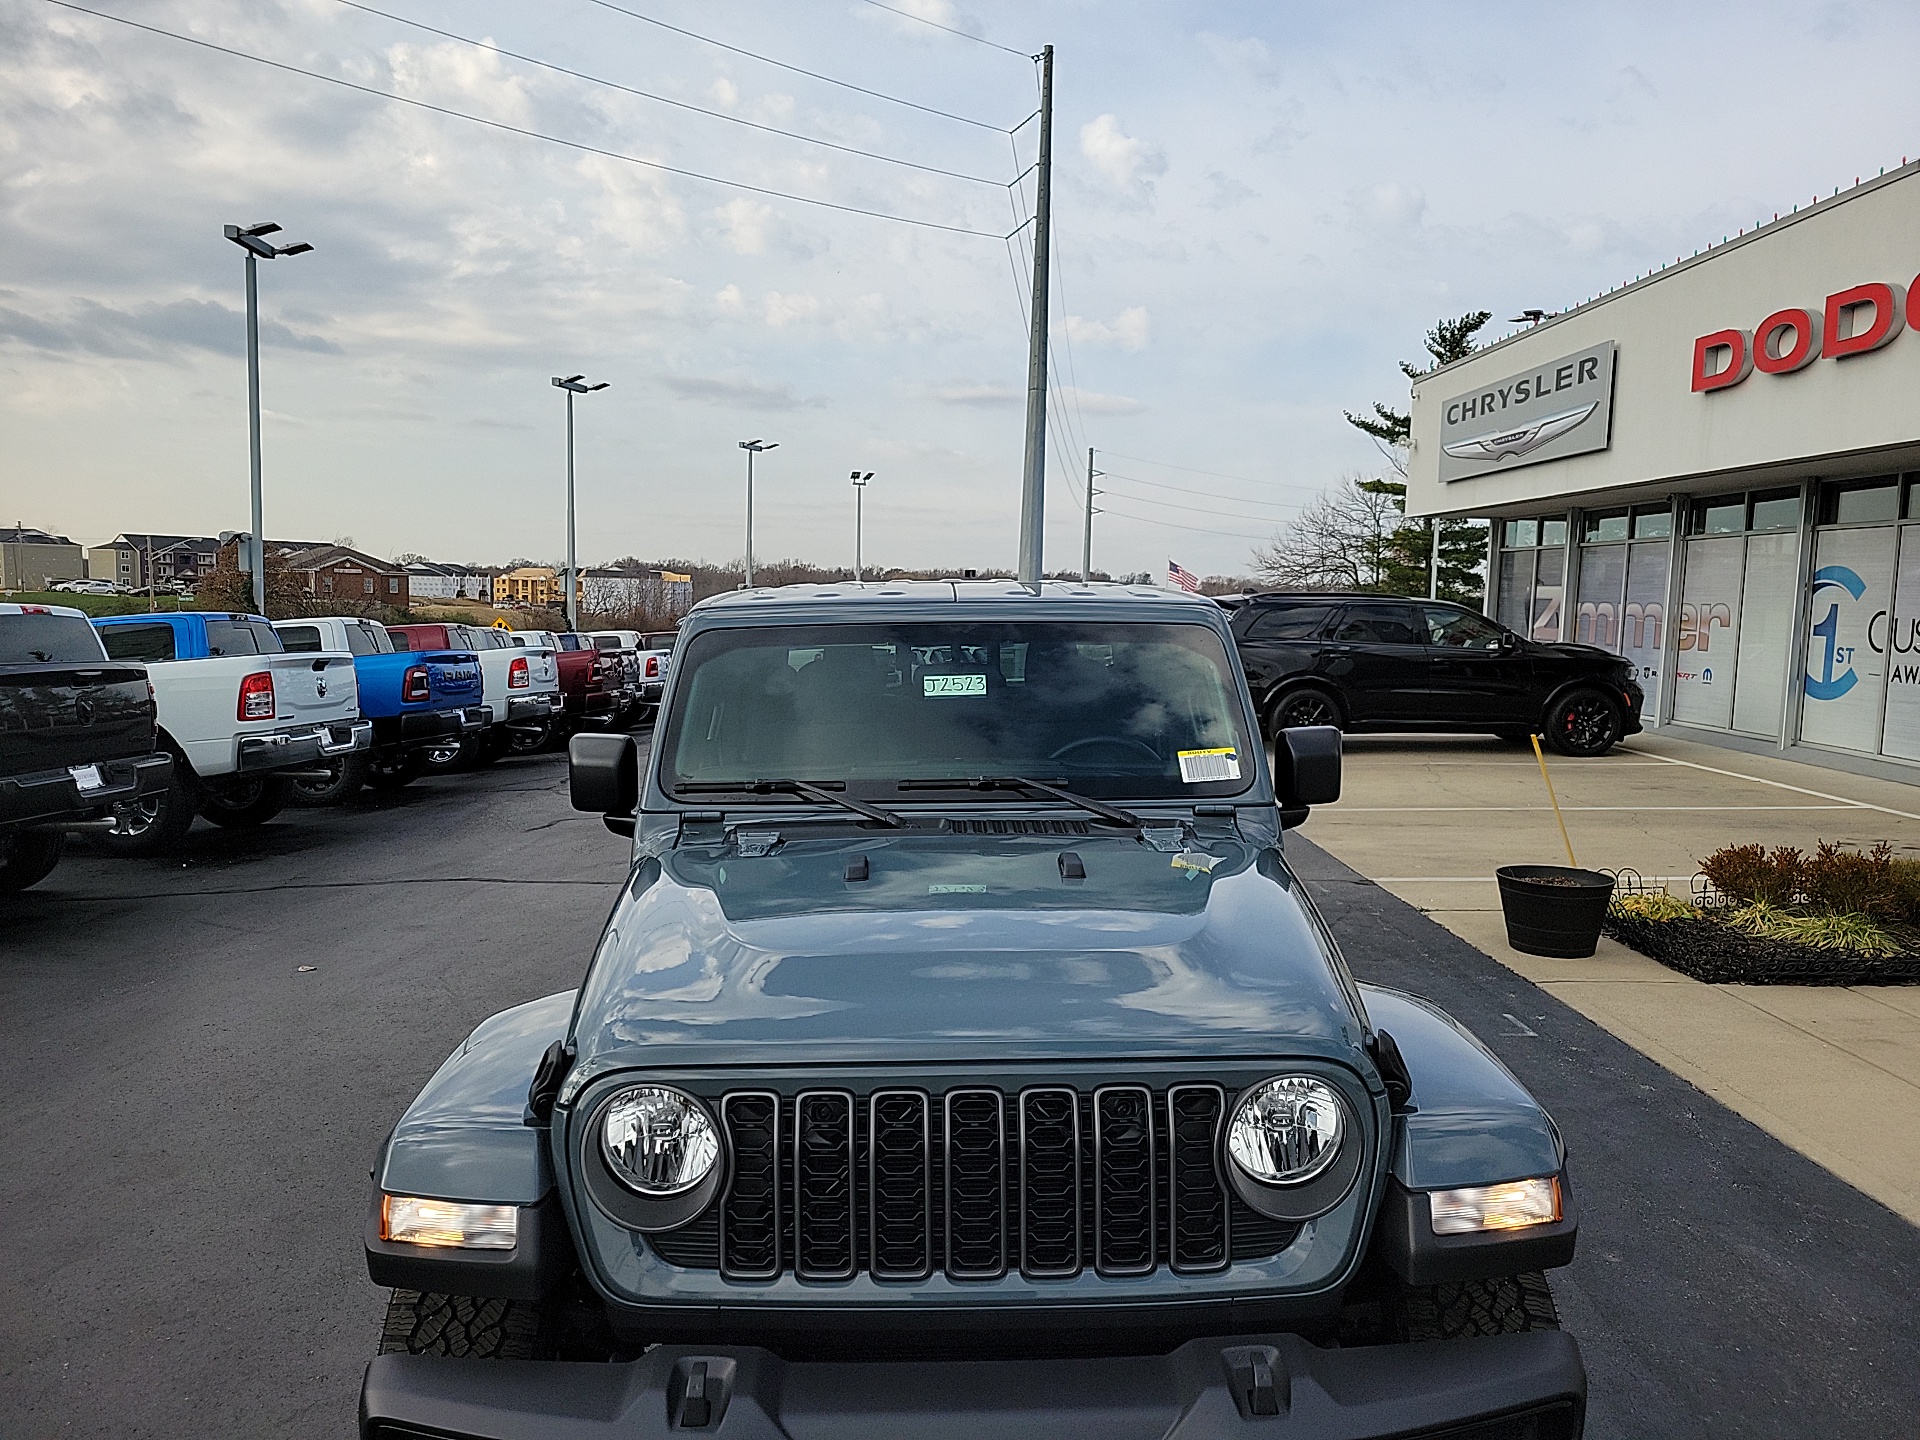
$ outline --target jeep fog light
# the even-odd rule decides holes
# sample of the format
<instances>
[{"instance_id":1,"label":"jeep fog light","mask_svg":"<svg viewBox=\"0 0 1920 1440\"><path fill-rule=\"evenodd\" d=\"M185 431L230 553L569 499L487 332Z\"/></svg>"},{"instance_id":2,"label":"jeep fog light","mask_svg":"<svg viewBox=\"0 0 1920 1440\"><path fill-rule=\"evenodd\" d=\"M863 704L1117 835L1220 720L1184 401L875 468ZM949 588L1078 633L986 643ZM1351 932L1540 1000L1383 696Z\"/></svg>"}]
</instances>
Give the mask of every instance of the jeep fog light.
<instances>
[{"instance_id":1,"label":"jeep fog light","mask_svg":"<svg viewBox=\"0 0 1920 1440\"><path fill-rule=\"evenodd\" d=\"M511 1205L466 1203L386 1194L382 1200L381 1239L426 1246L495 1250L512 1250L517 1242L518 1206Z\"/></svg>"},{"instance_id":2,"label":"jeep fog light","mask_svg":"<svg viewBox=\"0 0 1920 1440\"><path fill-rule=\"evenodd\" d=\"M1558 1180L1550 1177L1516 1181L1489 1186L1438 1191L1430 1193L1432 1230L1437 1236L1518 1229L1557 1221L1563 1218Z\"/></svg>"},{"instance_id":3,"label":"jeep fog light","mask_svg":"<svg viewBox=\"0 0 1920 1440\"><path fill-rule=\"evenodd\" d=\"M703 1106L691 1096L670 1087L647 1085L629 1088L617 1094L605 1109L601 1132L601 1149L609 1169L628 1188L642 1195L656 1198L678 1195L694 1188L714 1170L720 1151L717 1127Z\"/></svg>"}]
</instances>

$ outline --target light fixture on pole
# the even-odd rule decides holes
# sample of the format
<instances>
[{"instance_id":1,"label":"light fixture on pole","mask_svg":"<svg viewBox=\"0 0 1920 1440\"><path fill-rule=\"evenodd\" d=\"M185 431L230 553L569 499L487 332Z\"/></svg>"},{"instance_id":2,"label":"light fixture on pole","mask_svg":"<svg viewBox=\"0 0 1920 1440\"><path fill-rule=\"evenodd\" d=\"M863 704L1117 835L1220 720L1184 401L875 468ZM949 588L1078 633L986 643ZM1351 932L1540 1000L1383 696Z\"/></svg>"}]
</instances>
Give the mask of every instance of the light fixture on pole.
<instances>
[{"instance_id":1,"label":"light fixture on pole","mask_svg":"<svg viewBox=\"0 0 1920 1440\"><path fill-rule=\"evenodd\" d=\"M567 377L552 377L552 385L566 391L567 435L567 542L565 582L565 609L569 631L578 630L577 604L575 498L574 396L608 388L609 382L586 385L582 374Z\"/></svg>"},{"instance_id":2,"label":"light fixture on pole","mask_svg":"<svg viewBox=\"0 0 1920 1440\"><path fill-rule=\"evenodd\" d=\"M224 236L245 251L245 289L247 312L247 361L248 365L252 526L250 544L250 562L256 613L265 614L265 597L258 336L257 291L257 259L271 259L311 252L314 247L305 241L280 248L261 237L281 231L278 224L267 222L244 228L229 224L224 227Z\"/></svg>"},{"instance_id":3,"label":"light fixture on pole","mask_svg":"<svg viewBox=\"0 0 1920 1440\"><path fill-rule=\"evenodd\" d=\"M778 442L769 442L759 439L739 442L739 448L748 452L745 527L746 546L744 580L747 589L753 586L753 504L754 460L756 455L778 447Z\"/></svg>"},{"instance_id":4,"label":"light fixture on pole","mask_svg":"<svg viewBox=\"0 0 1920 1440\"><path fill-rule=\"evenodd\" d=\"M863 583L862 550L863 504L864 489L873 477L873 472L861 472L856 470L851 472L851 482L856 491L856 536L855 577L856 583Z\"/></svg>"}]
</instances>

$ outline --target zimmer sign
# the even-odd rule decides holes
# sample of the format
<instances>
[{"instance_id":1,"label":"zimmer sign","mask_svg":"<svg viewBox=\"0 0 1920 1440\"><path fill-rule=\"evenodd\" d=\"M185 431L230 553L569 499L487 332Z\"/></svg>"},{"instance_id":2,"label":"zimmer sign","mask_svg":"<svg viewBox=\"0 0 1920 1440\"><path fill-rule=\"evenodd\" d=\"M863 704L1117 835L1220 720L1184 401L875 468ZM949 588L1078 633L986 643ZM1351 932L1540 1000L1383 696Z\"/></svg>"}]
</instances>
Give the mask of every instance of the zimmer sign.
<instances>
[{"instance_id":1,"label":"zimmer sign","mask_svg":"<svg viewBox=\"0 0 1920 1440\"><path fill-rule=\"evenodd\" d=\"M1616 346L1611 340L1446 400L1441 424L1439 476L1443 483L1460 480L1608 448Z\"/></svg>"}]
</instances>

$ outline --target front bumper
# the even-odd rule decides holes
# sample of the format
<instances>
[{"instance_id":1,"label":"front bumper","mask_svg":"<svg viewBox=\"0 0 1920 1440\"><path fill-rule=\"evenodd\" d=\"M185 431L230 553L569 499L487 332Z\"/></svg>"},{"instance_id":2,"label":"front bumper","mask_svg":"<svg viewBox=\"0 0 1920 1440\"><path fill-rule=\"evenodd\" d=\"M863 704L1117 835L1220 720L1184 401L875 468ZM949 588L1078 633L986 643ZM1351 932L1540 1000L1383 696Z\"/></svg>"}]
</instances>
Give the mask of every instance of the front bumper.
<instances>
[{"instance_id":1,"label":"front bumper","mask_svg":"<svg viewBox=\"0 0 1920 1440\"><path fill-rule=\"evenodd\" d=\"M96 763L99 786L83 787L74 771L87 768L82 766L27 775L0 777L0 826L37 825L58 828L63 821L82 822L114 806L125 804L165 790L169 782L173 760L170 754L156 753L141 757Z\"/></svg>"},{"instance_id":2,"label":"front bumper","mask_svg":"<svg viewBox=\"0 0 1920 1440\"><path fill-rule=\"evenodd\" d=\"M1205 1440L1249 1435L1274 1440L1576 1440L1583 1430L1586 1378L1576 1343L1563 1332L1547 1331L1468 1340L1323 1351L1292 1335L1195 1339L1166 1356L921 1362L788 1363L760 1348L660 1346L625 1364L585 1364L382 1355L368 1365L361 1398L362 1440L393 1440L429 1434L464 1440L608 1440L695 1432L751 1440L831 1435L838 1440L907 1440L911 1437L990 1437L994 1440Z\"/></svg>"},{"instance_id":3,"label":"front bumper","mask_svg":"<svg viewBox=\"0 0 1920 1440\"><path fill-rule=\"evenodd\" d=\"M562 713L564 706L563 696L557 691L552 693L508 697L504 724L524 724L549 719Z\"/></svg>"},{"instance_id":4,"label":"front bumper","mask_svg":"<svg viewBox=\"0 0 1920 1440\"><path fill-rule=\"evenodd\" d=\"M243 735L237 739L236 770L244 775L301 768L315 762L369 749L373 740L372 720L362 719L310 725L269 733Z\"/></svg>"}]
</instances>

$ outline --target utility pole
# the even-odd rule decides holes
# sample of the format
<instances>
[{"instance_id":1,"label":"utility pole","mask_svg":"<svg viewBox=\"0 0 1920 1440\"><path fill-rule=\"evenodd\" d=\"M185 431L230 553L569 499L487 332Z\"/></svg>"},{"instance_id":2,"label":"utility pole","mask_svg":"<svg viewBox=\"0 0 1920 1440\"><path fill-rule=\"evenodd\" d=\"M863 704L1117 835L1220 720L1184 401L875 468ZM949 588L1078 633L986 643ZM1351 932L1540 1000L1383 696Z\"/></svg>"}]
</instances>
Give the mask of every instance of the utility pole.
<instances>
[{"instance_id":1,"label":"utility pole","mask_svg":"<svg viewBox=\"0 0 1920 1440\"><path fill-rule=\"evenodd\" d=\"M1053 46L1047 45L1040 56L1042 68L1038 158L1036 168L1036 204L1033 245L1031 326L1018 581L1037 590L1043 577L1044 505L1049 287L1050 186L1053 63Z\"/></svg>"},{"instance_id":2,"label":"utility pole","mask_svg":"<svg viewBox=\"0 0 1920 1440\"><path fill-rule=\"evenodd\" d=\"M570 377L552 377L552 385L566 391L567 487L566 519L567 523L566 597L565 609L569 631L578 630L577 604L578 590L576 556L574 395L594 392L608 388L610 382L583 385L584 375L577 374Z\"/></svg>"},{"instance_id":3,"label":"utility pole","mask_svg":"<svg viewBox=\"0 0 1920 1440\"><path fill-rule=\"evenodd\" d=\"M251 501L252 531L250 541L250 561L256 614L265 615L265 592L257 294L257 258L271 259L310 252L315 247L305 242L279 248L261 237L281 231L281 226L268 222L244 228L229 224L224 227L223 235L245 251L245 290L247 314L247 354L249 394Z\"/></svg>"},{"instance_id":4,"label":"utility pole","mask_svg":"<svg viewBox=\"0 0 1920 1440\"><path fill-rule=\"evenodd\" d=\"M739 442L739 447L748 453L745 523L745 543L744 582L746 588L753 588L753 512L754 460L757 454L778 447L778 442L766 442L760 439Z\"/></svg>"},{"instance_id":5,"label":"utility pole","mask_svg":"<svg viewBox=\"0 0 1920 1440\"><path fill-rule=\"evenodd\" d=\"M1102 492L1096 491L1093 482L1101 473L1095 469L1095 450L1089 446L1088 455L1087 486L1083 542L1082 583L1090 583L1093 515L1097 512L1093 502L1095 495Z\"/></svg>"},{"instance_id":6,"label":"utility pole","mask_svg":"<svg viewBox=\"0 0 1920 1440\"><path fill-rule=\"evenodd\" d=\"M855 576L856 583L863 583L862 549L863 505L864 489L873 477L873 472L860 472L856 470L851 473L851 482L856 491L856 535Z\"/></svg>"}]
</instances>

